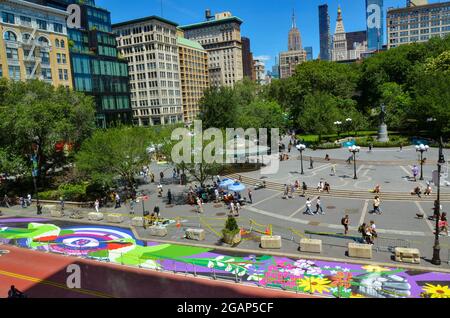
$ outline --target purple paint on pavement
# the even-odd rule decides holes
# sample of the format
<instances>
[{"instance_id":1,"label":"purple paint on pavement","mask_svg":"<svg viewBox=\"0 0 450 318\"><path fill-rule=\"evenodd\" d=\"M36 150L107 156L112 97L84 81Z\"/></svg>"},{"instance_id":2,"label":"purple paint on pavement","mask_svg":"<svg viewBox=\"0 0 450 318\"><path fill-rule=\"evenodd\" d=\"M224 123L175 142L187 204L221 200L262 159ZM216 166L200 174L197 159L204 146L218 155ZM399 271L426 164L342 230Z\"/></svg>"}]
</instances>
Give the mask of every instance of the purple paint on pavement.
<instances>
[{"instance_id":1,"label":"purple paint on pavement","mask_svg":"<svg viewBox=\"0 0 450 318\"><path fill-rule=\"evenodd\" d=\"M47 219L43 218L9 218L1 219L0 217L0 220L1 224L12 223L21 223L38 222L47 221Z\"/></svg>"}]
</instances>

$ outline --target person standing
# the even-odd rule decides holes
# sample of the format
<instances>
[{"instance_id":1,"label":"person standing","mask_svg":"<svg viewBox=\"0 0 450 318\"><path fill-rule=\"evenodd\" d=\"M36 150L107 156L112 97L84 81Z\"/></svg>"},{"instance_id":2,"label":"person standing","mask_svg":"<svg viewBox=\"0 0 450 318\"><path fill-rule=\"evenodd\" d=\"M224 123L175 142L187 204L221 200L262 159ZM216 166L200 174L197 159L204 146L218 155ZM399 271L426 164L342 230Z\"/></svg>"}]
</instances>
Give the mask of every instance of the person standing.
<instances>
[{"instance_id":1,"label":"person standing","mask_svg":"<svg viewBox=\"0 0 450 318\"><path fill-rule=\"evenodd\" d=\"M252 192L249 188L248 190L248 195L250 203L251 204L253 204L252 196Z\"/></svg>"},{"instance_id":2,"label":"person standing","mask_svg":"<svg viewBox=\"0 0 450 318\"><path fill-rule=\"evenodd\" d=\"M115 207L116 209L121 207L120 197L118 193L116 193L115 196L115 203L116 203Z\"/></svg>"},{"instance_id":3,"label":"person standing","mask_svg":"<svg viewBox=\"0 0 450 318\"><path fill-rule=\"evenodd\" d=\"M336 175L336 164L333 164L331 168L331 175L334 176Z\"/></svg>"},{"instance_id":4,"label":"person standing","mask_svg":"<svg viewBox=\"0 0 450 318\"><path fill-rule=\"evenodd\" d=\"M309 159L310 163L310 168L308 169L313 169L313 164L314 162L311 156L310 157L310 161Z\"/></svg>"},{"instance_id":5,"label":"person standing","mask_svg":"<svg viewBox=\"0 0 450 318\"><path fill-rule=\"evenodd\" d=\"M239 216L241 207L239 202L237 201L235 205L236 216L238 217Z\"/></svg>"},{"instance_id":6,"label":"person standing","mask_svg":"<svg viewBox=\"0 0 450 318\"><path fill-rule=\"evenodd\" d=\"M320 214L324 215L325 214L321 205L321 203L320 196L319 196L316 201L316 209L315 214L319 214L318 213L320 209Z\"/></svg>"},{"instance_id":7,"label":"person standing","mask_svg":"<svg viewBox=\"0 0 450 318\"><path fill-rule=\"evenodd\" d=\"M60 199L60 203L61 213L64 214L64 210L65 202L63 196L61 196Z\"/></svg>"},{"instance_id":8,"label":"person standing","mask_svg":"<svg viewBox=\"0 0 450 318\"><path fill-rule=\"evenodd\" d=\"M32 202L32 198L31 194L28 194L27 197L27 206L31 206Z\"/></svg>"},{"instance_id":9,"label":"person standing","mask_svg":"<svg viewBox=\"0 0 450 318\"><path fill-rule=\"evenodd\" d=\"M168 204L171 205L172 201L172 196L171 191L172 190L168 189L167 196L168 200Z\"/></svg>"},{"instance_id":10,"label":"person standing","mask_svg":"<svg viewBox=\"0 0 450 318\"><path fill-rule=\"evenodd\" d=\"M158 218L159 220L160 216L160 210L159 206L155 206L153 211L157 219Z\"/></svg>"},{"instance_id":11,"label":"person standing","mask_svg":"<svg viewBox=\"0 0 450 318\"><path fill-rule=\"evenodd\" d=\"M305 214L307 214L312 215L313 213L311 211L311 201L309 197L306 202L306 207Z\"/></svg>"},{"instance_id":12,"label":"person standing","mask_svg":"<svg viewBox=\"0 0 450 318\"><path fill-rule=\"evenodd\" d=\"M99 213L99 201L97 198L94 203L94 207L97 213Z\"/></svg>"},{"instance_id":13,"label":"person standing","mask_svg":"<svg viewBox=\"0 0 450 318\"><path fill-rule=\"evenodd\" d=\"M370 222L370 231L372 235L373 238L376 238L377 236L376 226L374 221L372 219Z\"/></svg>"},{"instance_id":14,"label":"person standing","mask_svg":"<svg viewBox=\"0 0 450 318\"><path fill-rule=\"evenodd\" d=\"M7 194L4 195L3 204L8 208L10 208L10 201L8 196L7 195Z\"/></svg>"},{"instance_id":15,"label":"person standing","mask_svg":"<svg viewBox=\"0 0 450 318\"><path fill-rule=\"evenodd\" d=\"M151 183L155 183L154 182L155 177L152 171L150 174Z\"/></svg>"},{"instance_id":16,"label":"person standing","mask_svg":"<svg viewBox=\"0 0 450 318\"><path fill-rule=\"evenodd\" d=\"M382 213L380 209L381 200L380 200L379 196L375 196L373 203L373 213L377 213L377 214L381 215Z\"/></svg>"},{"instance_id":17,"label":"person standing","mask_svg":"<svg viewBox=\"0 0 450 318\"><path fill-rule=\"evenodd\" d=\"M307 189L307 186L305 182L303 182L302 185L302 195L300 196L304 197L306 193Z\"/></svg>"},{"instance_id":18,"label":"person standing","mask_svg":"<svg viewBox=\"0 0 450 318\"><path fill-rule=\"evenodd\" d=\"M198 197L197 200L198 209L198 213L202 213L204 212L203 209L202 201L200 197Z\"/></svg>"},{"instance_id":19,"label":"person standing","mask_svg":"<svg viewBox=\"0 0 450 318\"><path fill-rule=\"evenodd\" d=\"M346 217L342 218L341 223L344 227L344 235L347 235L348 233L349 220L349 216L347 215L344 216Z\"/></svg>"},{"instance_id":20,"label":"person standing","mask_svg":"<svg viewBox=\"0 0 450 318\"><path fill-rule=\"evenodd\" d=\"M133 215L135 214L135 209L136 205L137 201L136 203L136 198L133 196L130 202L130 214Z\"/></svg>"},{"instance_id":21,"label":"person standing","mask_svg":"<svg viewBox=\"0 0 450 318\"><path fill-rule=\"evenodd\" d=\"M368 148L369 148L369 152L372 152L372 145L370 142Z\"/></svg>"},{"instance_id":22,"label":"person standing","mask_svg":"<svg viewBox=\"0 0 450 318\"><path fill-rule=\"evenodd\" d=\"M163 189L162 185L160 183L158 186L158 197L162 197Z\"/></svg>"},{"instance_id":23,"label":"person standing","mask_svg":"<svg viewBox=\"0 0 450 318\"><path fill-rule=\"evenodd\" d=\"M160 174L160 183L163 183L164 175L163 171L161 171Z\"/></svg>"},{"instance_id":24,"label":"person standing","mask_svg":"<svg viewBox=\"0 0 450 318\"><path fill-rule=\"evenodd\" d=\"M400 152L402 152L403 146L402 142L401 144L400 142L400 146L399 149L400 147Z\"/></svg>"},{"instance_id":25,"label":"person standing","mask_svg":"<svg viewBox=\"0 0 450 318\"><path fill-rule=\"evenodd\" d=\"M418 169L417 165L414 165L412 169L412 170L414 181L415 182L417 181L417 177L419 169Z\"/></svg>"}]
</instances>

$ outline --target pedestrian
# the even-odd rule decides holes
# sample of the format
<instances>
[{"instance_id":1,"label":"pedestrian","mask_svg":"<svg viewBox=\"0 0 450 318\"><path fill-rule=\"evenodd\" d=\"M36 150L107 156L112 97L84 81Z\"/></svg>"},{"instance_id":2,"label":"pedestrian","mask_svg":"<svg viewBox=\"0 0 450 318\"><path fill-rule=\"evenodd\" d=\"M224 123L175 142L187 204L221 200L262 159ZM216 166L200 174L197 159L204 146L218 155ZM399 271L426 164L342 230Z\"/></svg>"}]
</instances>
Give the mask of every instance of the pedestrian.
<instances>
[{"instance_id":1,"label":"pedestrian","mask_svg":"<svg viewBox=\"0 0 450 318\"><path fill-rule=\"evenodd\" d=\"M133 215L135 214L135 209L136 205L137 201L136 203L136 198L133 196L130 202L130 214Z\"/></svg>"},{"instance_id":2,"label":"pedestrian","mask_svg":"<svg viewBox=\"0 0 450 318\"><path fill-rule=\"evenodd\" d=\"M295 187L293 183L292 185L291 183L290 188L291 193L290 198L293 198L295 193Z\"/></svg>"},{"instance_id":3,"label":"pedestrian","mask_svg":"<svg viewBox=\"0 0 450 318\"><path fill-rule=\"evenodd\" d=\"M288 146L288 153L292 152L291 151L292 145L291 141Z\"/></svg>"},{"instance_id":4,"label":"pedestrian","mask_svg":"<svg viewBox=\"0 0 450 318\"><path fill-rule=\"evenodd\" d=\"M248 195L250 203L251 204L253 204L252 196L252 192L249 188L248 190Z\"/></svg>"},{"instance_id":5,"label":"pedestrian","mask_svg":"<svg viewBox=\"0 0 450 318\"><path fill-rule=\"evenodd\" d=\"M302 195L300 196L304 197L307 190L307 186L305 182L303 182L302 185Z\"/></svg>"},{"instance_id":6,"label":"pedestrian","mask_svg":"<svg viewBox=\"0 0 450 318\"><path fill-rule=\"evenodd\" d=\"M284 184L284 188L283 197L281 198L286 199L287 199L289 190L288 191L288 187L287 184Z\"/></svg>"},{"instance_id":7,"label":"pedestrian","mask_svg":"<svg viewBox=\"0 0 450 318\"><path fill-rule=\"evenodd\" d=\"M235 208L234 201L230 201L230 207L229 205L231 215L234 215L235 211Z\"/></svg>"},{"instance_id":8,"label":"pedestrian","mask_svg":"<svg viewBox=\"0 0 450 318\"><path fill-rule=\"evenodd\" d=\"M234 216L239 216L241 207L239 202L237 201L235 205L235 206L236 215Z\"/></svg>"},{"instance_id":9,"label":"pedestrian","mask_svg":"<svg viewBox=\"0 0 450 318\"><path fill-rule=\"evenodd\" d=\"M380 209L381 200L380 200L379 196L375 196L373 203L373 213L377 213L377 214L381 215L382 213Z\"/></svg>"},{"instance_id":10,"label":"pedestrian","mask_svg":"<svg viewBox=\"0 0 450 318\"><path fill-rule=\"evenodd\" d=\"M326 183L325 181L323 189L325 191L327 191L328 195L330 190L330 185L327 181Z\"/></svg>"},{"instance_id":11,"label":"pedestrian","mask_svg":"<svg viewBox=\"0 0 450 318\"><path fill-rule=\"evenodd\" d=\"M333 164L331 168L331 175L334 176L336 175L336 164Z\"/></svg>"},{"instance_id":12,"label":"pedestrian","mask_svg":"<svg viewBox=\"0 0 450 318\"><path fill-rule=\"evenodd\" d=\"M168 189L167 195L168 201L169 206L172 202L172 196L171 191L172 190Z\"/></svg>"},{"instance_id":13,"label":"pedestrian","mask_svg":"<svg viewBox=\"0 0 450 318\"><path fill-rule=\"evenodd\" d=\"M160 210L159 206L155 206L153 212L158 220L160 217Z\"/></svg>"},{"instance_id":14,"label":"pedestrian","mask_svg":"<svg viewBox=\"0 0 450 318\"><path fill-rule=\"evenodd\" d=\"M330 159L329 154L326 154L325 159L326 161L330 161Z\"/></svg>"},{"instance_id":15,"label":"pedestrian","mask_svg":"<svg viewBox=\"0 0 450 318\"><path fill-rule=\"evenodd\" d=\"M399 148L400 148L400 152L402 152L403 146L403 145L401 142Z\"/></svg>"},{"instance_id":16,"label":"pedestrian","mask_svg":"<svg viewBox=\"0 0 450 318\"><path fill-rule=\"evenodd\" d=\"M8 298L26 298L25 294L21 291L16 288L15 287L13 284L8 292Z\"/></svg>"},{"instance_id":17,"label":"pedestrian","mask_svg":"<svg viewBox=\"0 0 450 318\"><path fill-rule=\"evenodd\" d=\"M62 214L64 214L64 210L65 202L63 196L61 196L60 199L60 206Z\"/></svg>"},{"instance_id":18,"label":"pedestrian","mask_svg":"<svg viewBox=\"0 0 450 318\"><path fill-rule=\"evenodd\" d=\"M369 148L369 152L372 152L372 145L370 142L368 148Z\"/></svg>"},{"instance_id":19,"label":"pedestrian","mask_svg":"<svg viewBox=\"0 0 450 318\"><path fill-rule=\"evenodd\" d=\"M115 196L115 207L116 209L121 207L121 202L120 197L118 193L116 193Z\"/></svg>"},{"instance_id":20,"label":"pedestrian","mask_svg":"<svg viewBox=\"0 0 450 318\"><path fill-rule=\"evenodd\" d=\"M309 197L306 202L306 209L304 213L307 214L312 215L313 213L311 211L311 201Z\"/></svg>"},{"instance_id":21,"label":"pedestrian","mask_svg":"<svg viewBox=\"0 0 450 318\"><path fill-rule=\"evenodd\" d=\"M319 196L316 201L316 209L315 214L319 214L318 213L320 209L320 214L324 215L325 214L321 205L321 203L320 196Z\"/></svg>"},{"instance_id":22,"label":"pedestrian","mask_svg":"<svg viewBox=\"0 0 450 318\"><path fill-rule=\"evenodd\" d=\"M375 222L372 219L370 222L370 231L372 235L373 238L377 238L377 234Z\"/></svg>"},{"instance_id":23,"label":"pedestrian","mask_svg":"<svg viewBox=\"0 0 450 318\"><path fill-rule=\"evenodd\" d=\"M204 212L201 198L198 197L197 199L198 213L202 213Z\"/></svg>"},{"instance_id":24,"label":"pedestrian","mask_svg":"<svg viewBox=\"0 0 450 318\"><path fill-rule=\"evenodd\" d=\"M160 183L157 188L158 188L158 197L162 197L163 189L162 184Z\"/></svg>"},{"instance_id":25,"label":"pedestrian","mask_svg":"<svg viewBox=\"0 0 450 318\"><path fill-rule=\"evenodd\" d=\"M2 202L5 206L5 207L10 208L10 201L8 196L6 195L8 194L5 194Z\"/></svg>"},{"instance_id":26,"label":"pedestrian","mask_svg":"<svg viewBox=\"0 0 450 318\"><path fill-rule=\"evenodd\" d=\"M26 208L26 205L24 197L21 196L19 199L19 203L22 208Z\"/></svg>"},{"instance_id":27,"label":"pedestrian","mask_svg":"<svg viewBox=\"0 0 450 318\"><path fill-rule=\"evenodd\" d=\"M154 182L155 177L153 173L151 171L150 175L151 183L155 183Z\"/></svg>"},{"instance_id":28,"label":"pedestrian","mask_svg":"<svg viewBox=\"0 0 450 318\"><path fill-rule=\"evenodd\" d=\"M176 170L177 169L173 168L173 172L172 175L174 180L175 180L177 176Z\"/></svg>"},{"instance_id":29,"label":"pedestrian","mask_svg":"<svg viewBox=\"0 0 450 318\"><path fill-rule=\"evenodd\" d=\"M351 162L353 159L353 155L350 155L347 160L346 159L347 164L351 164Z\"/></svg>"},{"instance_id":30,"label":"pedestrian","mask_svg":"<svg viewBox=\"0 0 450 318\"><path fill-rule=\"evenodd\" d=\"M96 199L94 203L94 206L97 213L99 213L99 204L100 204L98 199Z\"/></svg>"},{"instance_id":31,"label":"pedestrian","mask_svg":"<svg viewBox=\"0 0 450 318\"><path fill-rule=\"evenodd\" d=\"M314 162L311 156L309 160L310 161L310 165L309 169L313 169L313 164Z\"/></svg>"},{"instance_id":32,"label":"pedestrian","mask_svg":"<svg viewBox=\"0 0 450 318\"><path fill-rule=\"evenodd\" d=\"M162 170L160 173L160 183L163 183L164 174Z\"/></svg>"},{"instance_id":33,"label":"pedestrian","mask_svg":"<svg viewBox=\"0 0 450 318\"><path fill-rule=\"evenodd\" d=\"M412 170L414 181L415 182L417 181L417 177L419 170L417 166L418 165L414 165L412 169Z\"/></svg>"},{"instance_id":34,"label":"pedestrian","mask_svg":"<svg viewBox=\"0 0 450 318\"><path fill-rule=\"evenodd\" d=\"M218 188L216 188L214 189L215 199L215 203L218 203L220 198L220 194Z\"/></svg>"},{"instance_id":35,"label":"pedestrian","mask_svg":"<svg viewBox=\"0 0 450 318\"><path fill-rule=\"evenodd\" d=\"M322 180L320 180L318 185L317 189L319 193L323 191L324 185Z\"/></svg>"},{"instance_id":36,"label":"pedestrian","mask_svg":"<svg viewBox=\"0 0 450 318\"><path fill-rule=\"evenodd\" d=\"M347 235L348 233L349 217L348 215L345 215L345 217L341 219L341 223L344 227L344 235Z\"/></svg>"},{"instance_id":37,"label":"pedestrian","mask_svg":"<svg viewBox=\"0 0 450 318\"><path fill-rule=\"evenodd\" d=\"M31 206L32 202L32 198L31 194L28 194L27 197L27 206Z\"/></svg>"}]
</instances>

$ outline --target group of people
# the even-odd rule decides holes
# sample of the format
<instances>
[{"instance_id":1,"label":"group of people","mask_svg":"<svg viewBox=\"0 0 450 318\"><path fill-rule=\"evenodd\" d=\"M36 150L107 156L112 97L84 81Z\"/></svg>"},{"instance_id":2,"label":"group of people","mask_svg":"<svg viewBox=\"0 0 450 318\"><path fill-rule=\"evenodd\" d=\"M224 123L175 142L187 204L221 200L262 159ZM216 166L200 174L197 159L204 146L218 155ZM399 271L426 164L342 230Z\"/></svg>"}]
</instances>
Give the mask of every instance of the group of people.
<instances>
[{"instance_id":1,"label":"group of people","mask_svg":"<svg viewBox=\"0 0 450 318\"><path fill-rule=\"evenodd\" d=\"M420 198L421 198L422 190L418 184L411 192L411 195L416 195ZM431 195L432 191L432 190L431 186L429 182L427 182L427 185L424 191L423 192L424 195L429 196Z\"/></svg>"},{"instance_id":2,"label":"group of people","mask_svg":"<svg viewBox=\"0 0 450 318\"><path fill-rule=\"evenodd\" d=\"M325 214L321 203L320 196L316 199L316 203L315 205L316 209L313 213L311 209L312 205L312 202L310 198L307 198L306 205L305 203L306 209L304 213L305 214L312 215L316 215L320 213L320 214L324 215Z\"/></svg>"},{"instance_id":3,"label":"group of people","mask_svg":"<svg viewBox=\"0 0 450 318\"><path fill-rule=\"evenodd\" d=\"M378 235L376 230L376 226L374 222L375 221L370 221L370 223L368 224L364 223L358 227L358 232L362 234L362 238L365 243L370 244L374 244L374 239L377 238Z\"/></svg>"}]
</instances>

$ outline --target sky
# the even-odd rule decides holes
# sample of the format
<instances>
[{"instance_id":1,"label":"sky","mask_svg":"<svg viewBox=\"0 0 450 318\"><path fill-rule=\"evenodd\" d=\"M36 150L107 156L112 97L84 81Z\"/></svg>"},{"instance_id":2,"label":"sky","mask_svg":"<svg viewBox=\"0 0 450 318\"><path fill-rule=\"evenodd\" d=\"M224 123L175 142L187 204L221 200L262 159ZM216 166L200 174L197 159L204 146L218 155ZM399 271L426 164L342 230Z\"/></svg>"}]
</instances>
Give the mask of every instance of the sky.
<instances>
[{"instance_id":1,"label":"sky","mask_svg":"<svg viewBox=\"0 0 450 318\"><path fill-rule=\"evenodd\" d=\"M301 34L303 47L312 46L314 58L318 56L320 51L318 15L318 5L326 3L329 7L329 12L331 24L330 32L334 34L338 5L340 5L343 13L344 25L346 32L366 30L365 0L95 0L98 6L108 9L111 13L112 22L115 23L153 15L161 16L178 24L183 25L205 21L205 9L209 8L213 14L218 12L229 11L234 15L240 18L245 22L241 25L241 35L250 38L252 51L255 59L260 58L266 63L266 70L270 70L275 63L275 59L281 51L287 50L288 40L288 33L291 27L292 10L295 9L297 26ZM386 15L386 9L390 7L402 7L406 6L406 0L384 0L384 19ZM438 0L429 0L429 2L441 2Z\"/></svg>"}]
</instances>

